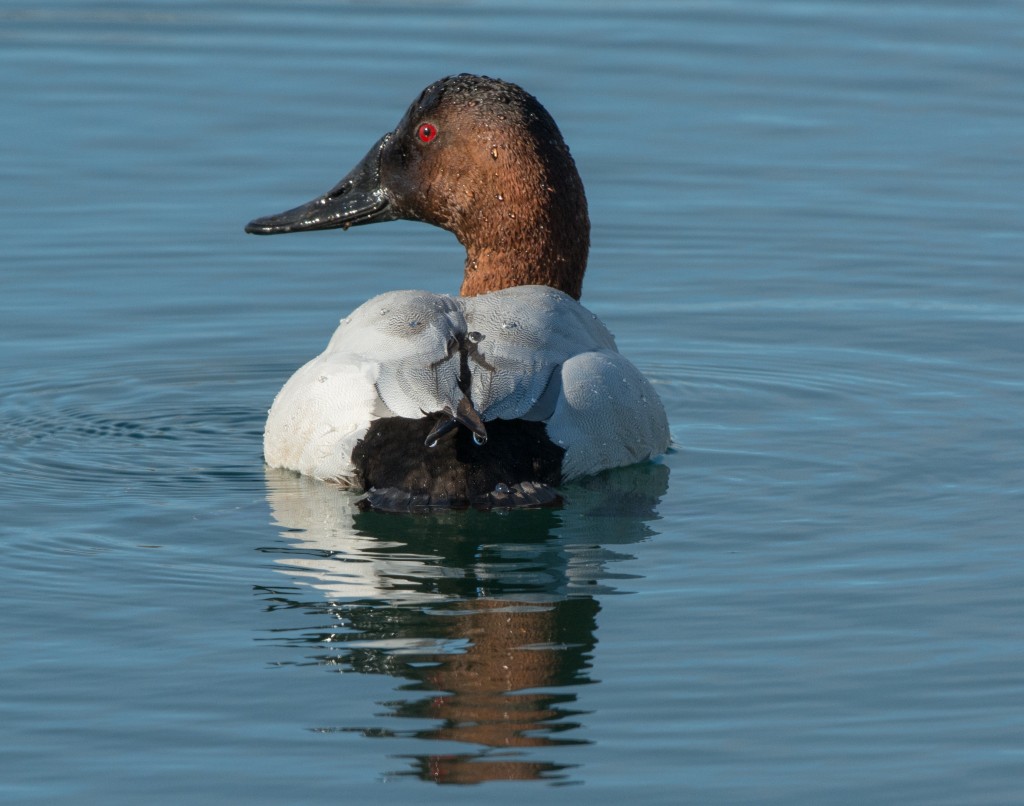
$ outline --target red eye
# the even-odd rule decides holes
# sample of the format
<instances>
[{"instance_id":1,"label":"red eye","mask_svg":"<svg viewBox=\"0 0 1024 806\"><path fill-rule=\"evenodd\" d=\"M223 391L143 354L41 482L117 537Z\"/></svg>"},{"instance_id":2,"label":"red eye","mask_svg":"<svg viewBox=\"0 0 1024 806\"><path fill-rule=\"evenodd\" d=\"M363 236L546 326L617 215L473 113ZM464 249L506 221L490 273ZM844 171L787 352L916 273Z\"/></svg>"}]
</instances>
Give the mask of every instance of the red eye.
<instances>
[{"instance_id":1,"label":"red eye","mask_svg":"<svg viewBox=\"0 0 1024 806\"><path fill-rule=\"evenodd\" d=\"M434 140L437 135L437 129L433 124L425 123L418 127L418 138L424 143L428 143Z\"/></svg>"}]
</instances>

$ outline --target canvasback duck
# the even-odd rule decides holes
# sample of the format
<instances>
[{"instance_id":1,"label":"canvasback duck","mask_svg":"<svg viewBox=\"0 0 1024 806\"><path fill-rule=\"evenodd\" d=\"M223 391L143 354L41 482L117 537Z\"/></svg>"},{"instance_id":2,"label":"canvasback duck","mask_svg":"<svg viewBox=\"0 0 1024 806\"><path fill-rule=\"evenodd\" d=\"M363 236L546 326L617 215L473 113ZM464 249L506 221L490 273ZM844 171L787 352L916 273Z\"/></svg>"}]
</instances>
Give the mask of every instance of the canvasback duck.
<instances>
[{"instance_id":1,"label":"canvasback duck","mask_svg":"<svg viewBox=\"0 0 1024 806\"><path fill-rule=\"evenodd\" d=\"M398 219L424 221L452 232L467 251L459 297L417 291L391 291L369 300L343 320L324 351L292 375L272 403L263 437L267 464L364 490L370 507L387 510L414 510L441 507L537 506L557 501L556 486L577 478L652 458L668 449L669 433L664 408L648 380L618 351L609 330L579 302L589 246L589 221L582 181L556 123L536 99L515 84L463 73L428 85L400 120L332 190L304 205L248 223L247 233L269 234L348 227Z\"/></svg>"}]
</instances>

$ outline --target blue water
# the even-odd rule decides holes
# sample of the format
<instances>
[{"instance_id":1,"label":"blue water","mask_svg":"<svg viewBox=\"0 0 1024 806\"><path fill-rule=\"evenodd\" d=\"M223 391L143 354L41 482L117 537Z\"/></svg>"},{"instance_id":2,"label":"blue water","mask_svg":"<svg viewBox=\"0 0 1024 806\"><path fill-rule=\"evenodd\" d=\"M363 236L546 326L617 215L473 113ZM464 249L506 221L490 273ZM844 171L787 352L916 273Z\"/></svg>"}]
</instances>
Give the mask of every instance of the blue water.
<instances>
[{"instance_id":1,"label":"blue water","mask_svg":"<svg viewBox=\"0 0 1024 806\"><path fill-rule=\"evenodd\" d=\"M0 551L0 800L12 803L549 803L1013 803L1024 789L1024 282L1024 5L1015 2L443 3L42 2L0 7L0 238ZM560 123L587 185L595 238L583 298L660 390L677 448L661 461L568 487L563 510L408 517L355 513L352 495L262 466L260 440L265 409L290 372L322 349L339 318L371 295L398 287L456 291L463 253L450 234L411 223L265 239L243 235L247 220L302 202L334 184L432 79L465 70L504 77L536 93Z\"/></svg>"}]
</instances>

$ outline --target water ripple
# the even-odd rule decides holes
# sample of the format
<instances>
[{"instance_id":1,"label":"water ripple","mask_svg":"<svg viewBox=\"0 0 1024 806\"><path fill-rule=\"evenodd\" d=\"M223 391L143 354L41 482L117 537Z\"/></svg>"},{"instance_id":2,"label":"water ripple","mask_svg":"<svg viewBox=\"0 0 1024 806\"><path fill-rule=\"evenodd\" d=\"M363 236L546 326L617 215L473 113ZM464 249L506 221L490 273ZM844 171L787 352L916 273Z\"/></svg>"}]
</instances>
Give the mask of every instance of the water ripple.
<instances>
[{"instance_id":1,"label":"water ripple","mask_svg":"<svg viewBox=\"0 0 1024 806\"><path fill-rule=\"evenodd\" d=\"M258 481L262 474L259 451L263 412L255 403L262 395L241 382L252 378L215 375L208 370L194 371L187 382L161 368L115 368L78 377L68 373L55 386L53 377L12 377L0 406L0 443L4 448L9 483L21 489L56 484L62 491L120 489L144 480L147 485L192 485L212 478L241 474Z\"/></svg>"}]
</instances>

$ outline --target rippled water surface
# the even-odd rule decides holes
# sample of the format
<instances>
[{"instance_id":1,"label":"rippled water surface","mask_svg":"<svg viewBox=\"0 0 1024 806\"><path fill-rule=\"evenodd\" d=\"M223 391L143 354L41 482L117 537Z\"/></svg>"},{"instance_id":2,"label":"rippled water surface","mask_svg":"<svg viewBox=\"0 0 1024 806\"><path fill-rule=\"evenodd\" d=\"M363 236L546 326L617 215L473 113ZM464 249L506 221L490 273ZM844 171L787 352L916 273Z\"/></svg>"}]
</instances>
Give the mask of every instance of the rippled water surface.
<instances>
[{"instance_id":1,"label":"rippled water surface","mask_svg":"<svg viewBox=\"0 0 1024 806\"><path fill-rule=\"evenodd\" d=\"M420 3L42 2L0 7L0 233L0 451L1 801L13 803L639 802L652 803L1012 803L1024 792L1024 359L1024 192L1024 6L1018 3L688 2ZM564 509L409 517L357 512L352 495L262 466L260 438L267 405L290 372L322 348L340 316L385 289L457 290L463 253L451 235L411 222L266 240L243 235L245 221L299 203L333 185L432 79L465 69L517 81L538 96L560 123L587 184L595 241L583 297L658 388L668 410L677 449L661 461L568 487Z\"/></svg>"}]
</instances>

